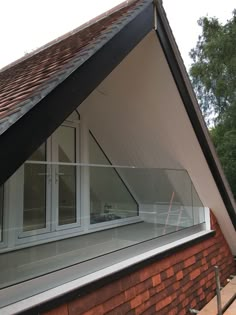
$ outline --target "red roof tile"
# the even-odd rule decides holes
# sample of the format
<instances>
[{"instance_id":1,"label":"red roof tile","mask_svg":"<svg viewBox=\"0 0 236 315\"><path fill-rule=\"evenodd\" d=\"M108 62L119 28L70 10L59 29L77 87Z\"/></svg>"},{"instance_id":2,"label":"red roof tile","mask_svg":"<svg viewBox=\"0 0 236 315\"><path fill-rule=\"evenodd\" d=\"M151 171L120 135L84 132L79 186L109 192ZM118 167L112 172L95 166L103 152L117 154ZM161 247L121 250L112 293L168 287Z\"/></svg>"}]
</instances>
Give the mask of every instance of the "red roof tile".
<instances>
[{"instance_id":1,"label":"red roof tile","mask_svg":"<svg viewBox=\"0 0 236 315\"><path fill-rule=\"evenodd\" d=\"M121 8L108 12L106 17L94 20L93 23L84 28L75 31L57 40L28 56L0 71L0 134L4 132L9 126L17 120L36 103L31 98L37 97L37 102L48 94L57 85L94 53L94 49L109 40L109 37L114 30L121 28L127 18L131 15L135 13L138 8L147 2L147 0L136 0L123 3ZM12 117L17 111L17 116Z\"/></svg>"}]
</instances>

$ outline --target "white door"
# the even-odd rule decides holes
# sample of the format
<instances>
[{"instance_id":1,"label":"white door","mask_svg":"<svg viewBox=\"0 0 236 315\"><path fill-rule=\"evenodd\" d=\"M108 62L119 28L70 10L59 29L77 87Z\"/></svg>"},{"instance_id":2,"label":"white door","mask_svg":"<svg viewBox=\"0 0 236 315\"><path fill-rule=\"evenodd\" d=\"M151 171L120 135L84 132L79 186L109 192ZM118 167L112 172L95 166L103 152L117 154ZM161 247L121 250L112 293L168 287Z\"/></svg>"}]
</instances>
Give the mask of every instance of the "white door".
<instances>
[{"instance_id":1,"label":"white door","mask_svg":"<svg viewBox=\"0 0 236 315\"><path fill-rule=\"evenodd\" d=\"M79 151L79 140L78 129L76 124L62 124L47 141L36 150L22 168L20 178L23 179L22 191L22 201L23 209L21 217L21 227L19 237L24 237L54 232L63 229L71 229L80 226L80 189L79 185L80 181L79 171L79 167L74 164L78 162Z\"/></svg>"},{"instance_id":2,"label":"white door","mask_svg":"<svg viewBox=\"0 0 236 315\"><path fill-rule=\"evenodd\" d=\"M80 221L80 206L79 167L74 164L78 162L78 128L72 124L59 126L52 136L52 160L56 163L52 165L52 211L53 209L52 217L52 229L56 230L75 227L79 225Z\"/></svg>"}]
</instances>

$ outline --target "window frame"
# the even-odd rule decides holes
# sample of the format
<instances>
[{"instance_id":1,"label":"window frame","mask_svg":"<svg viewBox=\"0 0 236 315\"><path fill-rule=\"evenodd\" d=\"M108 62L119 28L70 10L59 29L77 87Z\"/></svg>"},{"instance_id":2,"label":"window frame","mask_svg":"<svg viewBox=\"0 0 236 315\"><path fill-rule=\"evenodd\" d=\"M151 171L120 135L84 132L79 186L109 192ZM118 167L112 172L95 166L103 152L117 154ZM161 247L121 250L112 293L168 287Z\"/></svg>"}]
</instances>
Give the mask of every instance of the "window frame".
<instances>
[{"instance_id":1,"label":"window frame","mask_svg":"<svg viewBox=\"0 0 236 315\"><path fill-rule=\"evenodd\" d=\"M52 135L46 141L46 163L49 162L47 165L47 174L51 173L47 177L46 200L46 227L44 228L30 231L23 231L23 206L24 190L22 183L24 180L24 163L5 184L9 186L8 195L4 200L4 216L8 229L13 226L13 234L6 230L7 237L4 237L5 241L4 244L0 241L0 248L2 252L33 246L77 235L81 230L81 215L80 211L81 207L80 200L80 189L76 189L76 210L77 222L60 227L59 224L51 228L52 217L55 216L56 209L51 209L52 200L55 196L52 197L52 188L53 174L51 171L53 147L52 141ZM75 143L76 163L79 163L80 159L80 139L79 120L74 121L64 121L61 126L66 126L75 128L75 135L76 139ZM76 167L76 175L77 179L76 184L78 188L80 185L80 167ZM7 191L4 188L5 196Z\"/></svg>"},{"instance_id":2,"label":"window frame","mask_svg":"<svg viewBox=\"0 0 236 315\"><path fill-rule=\"evenodd\" d=\"M56 169L58 169L59 165L52 165L52 182L55 184L52 184L54 191L52 194L52 208L54 208L54 216L52 220L54 223L54 231L58 231L76 228L81 228L81 192L80 167L76 165L76 197L75 195L76 201L76 222L64 225L59 226L59 211L58 207L59 187L59 179L56 179ZM59 127L63 126L71 128L74 128L75 132L75 143L74 141L75 149L75 163L80 163L80 138L79 125L80 124L66 121ZM58 163L58 145L55 133L51 135L52 147L52 162Z\"/></svg>"},{"instance_id":3,"label":"window frame","mask_svg":"<svg viewBox=\"0 0 236 315\"><path fill-rule=\"evenodd\" d=\"M76 204L77 222L60 226L56 222L58 215L54 205L52 210L53 197L55 199L57 195L53 192L55 185L51 183L55 182L55 173L53 170L53 162L57 163L55 148L56 142L52 134L46 141L46 161L47 169L46 173L51 175L47 176L46 191L46 224L45 228L29 231L23 231L23 207L24 189L22 183L24 180L24 164L20 167L12 177L8 181L8 196L4 199L9 201L8 206L5 201L4 210L4 217L6 221L6 226L13 227L14 233L10 233L7 230L4 237L5 243L0 242L0 248L1 252L5 252L15 250L68 238L75 236L83 235L91 233L134 223L142 222L139 212L139 204L132 192L119 174L115 167L113 168L137 205L137 216L112 220L93 224L90 223L90 188L89 179L90 175L89 170L89 157L89 137L91 134L97 143L98 143L89 129L85 120L66 120L60 125L75 128L75 145L76 163L80 163L86 165L82 167L76 166ZM109 159L99 144L98 145L111 165L112 165ZM51 225L52 220L54 222L52 227ZM21 206L19 212L19 203Z\"/></svg>"},{"instance_id":4,"label":"window frame","mask_svg":"<svg viewBox=\"0 0 236 315\"><path fill-rule=\"evenodd\" d=\"M25 166L25 162L19 169L17 172L18 189L19 189L21 198L19 200L20 207L20 211L18 211L18 220L19 224L18 226L18 230L16 230L16 238L19 239L24 239L29 237L33 237L34 239L39 235L47 233L50 233L50 208L51 202L50 198L51 194L51 176L52 176L50 167L46 164L46 179L45 183L46 183L45 187L46 191L45 198L46 196L45 204L46 210L45 208L46 213L45 218L45 227L40 229L37 229L29 231L23 231L23 214L24 208L23 210L24 204L24 180ZM45 143L46 151L46 156L45 163L47 163L49 157L50 159L51 155L51 151L50 148L51 142L51 138L47 139ZM49 176L47 175L50 174Z\"/></svg>"}]
</instances>

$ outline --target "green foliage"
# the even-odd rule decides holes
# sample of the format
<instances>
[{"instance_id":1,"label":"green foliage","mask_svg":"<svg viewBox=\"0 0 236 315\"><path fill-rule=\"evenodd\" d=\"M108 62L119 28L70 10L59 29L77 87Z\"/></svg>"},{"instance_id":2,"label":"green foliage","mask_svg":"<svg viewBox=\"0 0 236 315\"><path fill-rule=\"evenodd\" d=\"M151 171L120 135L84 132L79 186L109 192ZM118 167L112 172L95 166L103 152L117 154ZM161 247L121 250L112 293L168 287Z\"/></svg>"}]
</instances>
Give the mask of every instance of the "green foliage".
<instances>
[{"instance_id":1,"label":"green foliage","mask_svg":"<svg viewBox=\"0 0 236 315\"><path fill-rule=\"evenodd\" d=\"M236 10L234 10L232 18L224 26L215 18L202 17L198 22L202 29L202 34L199 38L196 46L190 53L193 63L190 69L190 74L194 88L204 116L207 122L214 122L215 127L211 131L212 138L219 156L226 175L228 179L235 197L236 197Z\"/></svg>"},{"instance_id":2,"label":"green foliage","mask_svg":"<svg viewBox=\"0 0 236 315\"><path fill-rule=\"evenodd\" d=\"M215 128L211 130L212 139L215 146L218 154L220 158L225 174L226 175L230 185L235 198L236 198L236 129L229 129L223 124L218 124Z\"/></svg>"}]
</instances>

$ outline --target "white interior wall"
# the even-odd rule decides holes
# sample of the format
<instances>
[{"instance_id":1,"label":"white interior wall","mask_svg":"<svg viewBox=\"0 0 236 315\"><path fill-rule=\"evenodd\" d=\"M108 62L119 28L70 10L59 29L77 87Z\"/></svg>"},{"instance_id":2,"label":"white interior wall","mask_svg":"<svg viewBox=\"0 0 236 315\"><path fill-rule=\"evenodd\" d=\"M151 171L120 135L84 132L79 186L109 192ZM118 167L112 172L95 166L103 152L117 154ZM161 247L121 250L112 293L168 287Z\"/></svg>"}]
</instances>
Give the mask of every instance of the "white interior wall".
<instances>
[{"instance_id":1,"label":"white interior wall","mask_svg":"<svg viewBox=\"0 0 236 315\"><path fill-rule=\"evenodd\" d=\"M79 107L79 111L108 156L114 164L125 165L132 165L140 167L167 168L172 168L176 169L183 168L187 170L204 205L212 209L218 220L232 250L236 255L236 245L235 238L236 234L202 151L188 117L155 32L151 31L142 41Z\"/></svg>"}]
</instances>

